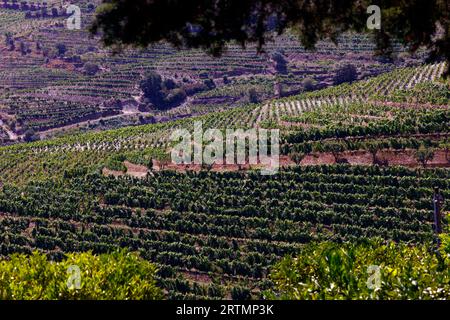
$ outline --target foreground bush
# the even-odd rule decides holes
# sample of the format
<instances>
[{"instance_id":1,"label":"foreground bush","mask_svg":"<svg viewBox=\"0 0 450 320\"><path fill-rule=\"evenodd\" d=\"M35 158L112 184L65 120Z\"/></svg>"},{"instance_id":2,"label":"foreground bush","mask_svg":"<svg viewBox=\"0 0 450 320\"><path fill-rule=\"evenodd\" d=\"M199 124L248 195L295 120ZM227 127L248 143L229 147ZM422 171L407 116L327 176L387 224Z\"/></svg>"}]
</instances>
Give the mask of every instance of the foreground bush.
<instances>
[{"instance_id":1,"label":"foreground bush","mask_svg":"<svg viewBox=\"0 0 450 320\"><path fill-rule=\"evenodd\" d=\"M310 244L306 246L297 257L286 257L273 268L271 278L275 284L275 289L264 294L267 299L446 299L450 298L450 261L448 252L443 251L439 257L431 247L423 246L411 247L405 244L397 244L391 243L386 245L379 242L374 242L363 244L338 244L332 243ZM379 270L380 282L376 282L377 270Z\"/></svg>"},{"instance_id":2,"label":"foreground bush","mask_svg":"<svg viewBox=\"0 0 450 320\"><path fill-rule=\"evenodd\" d=\"M80 253L68 254L66 260L59 262L53 262L48 260L45 254L35 252L30 256L19 254L12 255L9 259L0 260L0 299L29 300L46 299L162 299L162 292L156 285L154 278L156 270L155 266L133 254L121 251L110 254L94 255L90 253ZM78 278L77 270L81 271Z\"/></svg>"}]
</instances>

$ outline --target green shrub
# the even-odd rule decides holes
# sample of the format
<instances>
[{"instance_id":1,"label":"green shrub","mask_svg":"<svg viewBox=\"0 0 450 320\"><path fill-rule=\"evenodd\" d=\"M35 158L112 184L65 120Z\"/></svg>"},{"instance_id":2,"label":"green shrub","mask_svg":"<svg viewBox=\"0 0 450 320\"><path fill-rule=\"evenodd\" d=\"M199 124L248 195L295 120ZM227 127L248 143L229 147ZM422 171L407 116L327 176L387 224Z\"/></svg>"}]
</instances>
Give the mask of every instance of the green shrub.
<instances>
[{"instance_id":1,"label":"green shrub","mask_svg":"<svg viewBox=\"0 0 450 320\"><path fill-rule=\"evenodd\" d=\"M450 299L450 262L448 258L448 252L443 252L445 259L435 253L433 247L423 245L414 247L403 244L373 242L362 244L339 244L325 243L306 245L297 257L287 256L273 268L270 277L275 284L275 288L265 293L265 297L269 299L432 299ZM372 288L367 284L373 272L369 270L369 266L380 266L380 287Z\"/></svg>"},{"instance_id":2,"label":"green shrub","mask_svg":"<svg viewBox=\"0 0 450 320\"><path fill-rule=\"evenodd\" d=\"M135 254L122 251L118 251L110 254L94 255L90 253L76 253L68 254L66 258L60 262L49 261L45 254L35 252L29 256L22 254L14 254L7 260L0 260L0 299L27 300L84 299L108 299L120 300L131 299L135 300L142 299L150 300L163 298L162 291L157 287L154 277L157 270L155 266L149 262L140 258ZM74 266L80 270L80 282L75 281L71 270L75 270Z\"/></svg>"}]
</instances>

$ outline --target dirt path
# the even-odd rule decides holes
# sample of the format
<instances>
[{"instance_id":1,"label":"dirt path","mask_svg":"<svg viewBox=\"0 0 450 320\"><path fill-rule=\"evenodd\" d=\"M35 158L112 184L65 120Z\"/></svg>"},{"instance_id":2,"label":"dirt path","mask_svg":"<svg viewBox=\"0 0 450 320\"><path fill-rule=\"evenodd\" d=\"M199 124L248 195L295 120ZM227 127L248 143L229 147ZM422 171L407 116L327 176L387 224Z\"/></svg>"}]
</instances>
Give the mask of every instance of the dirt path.
<instances>
[{"instance_id":1,"label":"dirt path","mask_svg":"<svg viewBox=\"0 0 450 320\"><path fill-rule=\"evenodd\" d=\"M383 162L388 166L402 166L414 168L423 166L416 160L415 154L415 150L410 149L402 150L387 150L381 150L377 153L376 157L379 162ZM373 165L373 157L370 152L363 150L346 151L339 154L338 158L351 165ZM139 178L144 178L151 173L146 166L134 164L124 160L124 164L127 168L127 172L116 171L105 168L103 170L103 175L109 176L109 175L117 177L127 175ZM325 165L329 165L336 164L336 160L333 154L325 152L309 154L300 162L300 166ZM188 164L177 165L170 163L162 163L153 159L153 167L152 171L171 170L179 172L194 171L202 171L202 165ZM266 167L261 164L250 165L250 164L239 165L233 164L214 164L208 169L213 172L242 171L260 169ZM447 159L446 150L436 150L433 159L428 162L426 166L428 168L437 167L446 168L450 167L450 161ZM286 167L296 165L287 155L280 155L279 162L280 167Z\"/></svg>"},{"instance_id":2,"label":"dirt path","mask_svg":"<svg viewBox=\"0 0 450 320\"><path fill-rule=\"evenodd\" d=\"M387 149L378 151L376 155L377 160L385 163L389 166L396 166L396 165L409 167L413 168L422 166L417 160L415 156L415 150L410 149L402 150L391 150ZM339 154L338 157L343 160L352 165L373 165L373 157L370 152L363 150L359 150L355 151L346 151ZM303 165L313 165L336 164L335 157L330 153L324 152L326 153L315 153L307 155L300 164ZM427 167L450 167L450 163L447 159L445 150L436 150L433 159L427 163Z\"/></svg>"},{"instance_id":3,"label":"dirt path","mask_svg":"<svg viewBox=\"0 0 450 320\"><path fill-rule=\"evenodd\" d=\"M97 123L101 121L114 119L129 115L140 115L144 116L148 115L152 115L152 114L148 112L144 112L125 110L127 111L122 111L122 113L115 115L103 117L96 119L83 121L68 125L49 129L37 132L41 139L43 139L54 133L84 126L90 124Z\"/></svg>"},{"instance_id":4,"label":"dirt path","mask_svg":"<svg viewBox=\"0 0 450 320\"><path fill-rule=\"evenodd\" d=\"M15 133L8 127L4 124L3 120L0 119L0 126L8 135L9 139L13 141L17 141L19 138L19 136Z\"/></svg>"},{"instance_id":5,"label":"dirt path","mask_svg":"<svg viewBox=\"0 0 450 320\"><path fill-rule=\"evenodd\" d=\"M101 120L107 120L117 118L122 116L125 114L118 114L120 115L115 115L111 116L103 117L96 119L83 121L68 125L49 129L37 132L41 140L45 138L49 135L53 133L63 131L69 129L76 128L91 123L95 123L100 121Z\"/></svg>"},{"instance_id":6,"label":"dirt path","mask_svg":"<svg viewBox=\"0 0 450 320\"><path fill-rule=\"evenodd\" d=\"M139 178L143 178L147 176L148 170L149 169L145 166L141 165L137 165L132 163L128 161L124 161L124 165L126 166L127 170L127 174L131 176Z\"/></svg>"}]
</instances>

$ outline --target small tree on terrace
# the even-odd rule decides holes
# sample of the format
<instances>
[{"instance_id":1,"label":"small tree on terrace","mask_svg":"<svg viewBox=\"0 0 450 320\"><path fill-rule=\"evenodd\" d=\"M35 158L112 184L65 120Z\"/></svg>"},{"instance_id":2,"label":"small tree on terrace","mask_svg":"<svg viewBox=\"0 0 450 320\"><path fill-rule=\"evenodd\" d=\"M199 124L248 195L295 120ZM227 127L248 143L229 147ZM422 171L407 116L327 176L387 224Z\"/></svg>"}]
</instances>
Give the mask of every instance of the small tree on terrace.
<instances>
[{"instance_id":1,"label":"small tree on terrace","mask_svg":"<svg viewBox=\"0 0 450 320\"><path fill-rule=\"evenodd\" d=\"M56 47L57 53L60 56L64 56L67 51L67 49L66 45L62 43L57 43L55 47Z\"/></svg>"},{"instance_id":2,"label":"small tree on terrace","mask_svg":"<svg viewBox=\"0 0 450 320\"><path fill-rule=\"evenodd\" d=\"M336 163L341 163L345 162L343 158L342 159L341 154L344 150L344 147L339 143L340 142L330 143L329 148L330 152L332 153Z\"/></svg>"},{"instance_id":3,"label":"small tree on terrace","mask_svg":"<svg viewBox=\"0 0 450 320\"><path fill-rule=\"evenodd\" d=\"M11 43L11 42L15 41L13 39L12 33L8 32L6 33L5 34L5 45L9 46Z\"/></svg>"},{"instance_id":4,"label":"small tree on terrace","mask_svg":"<svg viewBox=\"0 0 450 320\"><path fill-rule=\"evenodd\" d=\"M153 169L153 158L149 158L151 159L149 160L147 166L149 171L152 171Z\"/></svg>"},{"instance_id":5,"label":"small tree on terrace","mask_svg":"<svg viewBox=\"0 0 450 320\"><path fill-rule=\"evenodd\" d=\"M160 75L155 72L149 72L145 77L145 79L140 82L140 87L144 94L144 97L152 103L156 105L160 105L163 101L164 97L162 91L162 79Z\"/></svg>"},{"instance_id":6,"label":"small tree on terrace","mask_svg":"<svg viewBox=\"0 0 450 320\"><path fill-rule=\"evenodd\" d=\"M163 85L165 89L172 90L178 87L177 86L177 85L173 79L166 79L165 81L164 79Z\"/></svg>"},{"instance_id":7,"label":"small tree on terrace","mask_svg":"<svg viewBox=\"0 0 450 320\"><path fill-rule=\"evenodd\" d=\"M24 136L23 138L25 142L30 142L39 140L39 136L37 135L33 129L27 129L24 134Z\"/></svg>"},{"instance_id":8,"label":"small tree on terrace","mask_svg":"<svg viewBox=\"0 0 450 320\"><path fill-rule=\"evenodd\" d=\"M84 66L84 73L87 75L93 76L94 75L100 70L99 66L93 63L86 63Z\"/></svg>"},{"instance_id":9,"label":"small tree on terrace","mask_svg":"<svg viewBox=\"0 0 450 320\"><path fill-rule=\"evenodd\" d=\"M162 77L157 73L152 71L146 74L145 78L140 82L140 87L144 94L145 99L149 102L153 104L156 108L161 110L173 107L178 105L182 103L187 97L186 91L181 86L181 88L172 80L167 80L163 82Z\"/></svg>"},{"instance_id":10,"label":"small tree on terrace","mask_svg":"<svg viewBox=\"0 0 450 320\"><path fill-rule=\"evenodd\" d=\"M434 155L434 150L426 146L422 143L419 147L415 154L417 161L421 163L424 168L425 168L428 162L433 159Z\"/></svg>"},{"instance_id":11,"label":"small tree on terrace","mask_svg":"<svg viewBox=\"0 0 450 320\"><path fill-rule=\"evenodd\" d=\"M285 74L287 73L287 62L283 53L279 51L275 51L272 55L272 59L275 63L275 68L278 73Z\"/></svg>"},{"instance_id":12,"label":"small tree on terrace","mask_svg":"<svg viewBox=\"0 0 450 320\"><path fill-rule=\"evenodd\" d=\"M348 65L341 66L336 72L336 74L333 80L334 84L337 85L348 82L352 82L356 80L357 80L357 70L355 66L350 64L346 64Z\"/></svg>"},{"instance_id":13,"label":"small tree on terrace","mask_svg":"<svg viewBox=\"0 0 450 320\"><path fill-rule=\"evenodd\" d=\"M24 42L20 42L20 51L22 55L26 55L27 53L27 46Z\"/></svg>"},{"instance_id":14,"label":"small tree on terrace","mask_svg":"<svg viewBox=\"0 0 450 320\"><path fill-rule=\"evenodd\" d=\"M204 85L209 89L213 89L216 88L216 85L213 79L209 78L203 81Z\"/></svg>"},{"instance_id":15,"label":"small tree on terrace","mask_svg":"<svg viewBox=\"0 0 450 320\"><path fill-rule=\"evenodd\" d=\"M374 165L375 164L377 163L377 153L379 149L379 147L377 143L375 142L369 142L367 146L367 150L371 153L372 157L372 161Z\"/></svg>"},{"instance_id":16,"label":"small tree on terrace","mask_svg":"<svg viewBox=\"0 0 450 320\"><path fill-rule=\"evenodd\" d=\"M310 91L314 90L315 84L316 83L312 78L306 77L308 78L303 79L302 84L305 91Z\"/></svg>"},{"instance_id":17,"label":"small tree on terrace","mask_svg":"<svg viewBox=\"0 0 450 320\"><path fill-rule=\"evenodd\" d=\"M298 165L300 165L301 161L304 159L306 155L304 153L296 152L295 152L290 154L290 158Z\"/></svg>"},{"instance_id":18,"label":"small tree on terrace","mask_svg":"<svg viewBox=\"0 0 450 320\"><path fill-rule=\"evenodd\" d=\"M252 89L249 89L248 94L249 102L252 103L258 103L259 101L259 99L257 91L254 88L250 88Z\"/></svg>"}]
</instances>

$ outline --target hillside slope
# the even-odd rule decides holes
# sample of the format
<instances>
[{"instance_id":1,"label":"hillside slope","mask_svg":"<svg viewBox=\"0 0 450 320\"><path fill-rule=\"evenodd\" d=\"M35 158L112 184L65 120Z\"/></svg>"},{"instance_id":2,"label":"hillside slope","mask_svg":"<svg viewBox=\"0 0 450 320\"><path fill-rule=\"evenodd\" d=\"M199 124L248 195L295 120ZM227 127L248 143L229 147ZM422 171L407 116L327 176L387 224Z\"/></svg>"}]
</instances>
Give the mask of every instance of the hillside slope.
<instances>
[{"instance_id":1,"label":"hillside slope","mask_svg":"<svg viewBox=\"0 0 450 320\"><path fill-rule=\"evenodd\" d=\"M359 241L373 237L409 243L433 242L432 195L437 187L445 198L450 197L448 144L449 112L449 89L438 80L442 63L400 70L368 80L259 104L254 104L192 118L94 133L86 133L0 148L0 254L5 255L39 249L58 259L66 252L91 250L95 253L109 252L117 247L129 248L159 265L158 280L169 298L219 299L237 297L239 292L248 292L251 298L260 298L263 290L272 287L267 275L273 265L287 254L296 254L303 244L314 241ZM170 134L174 128L193 128L193 122L202 120L205 128L249 128L253 127L280 128L282 138L282 170L276 176L261 176L255 167L218 166L205 170L198 166L175 166L169 162ZM419 155L424 149L433 155L422 163Z\"/></svg>"}]
</instances>

